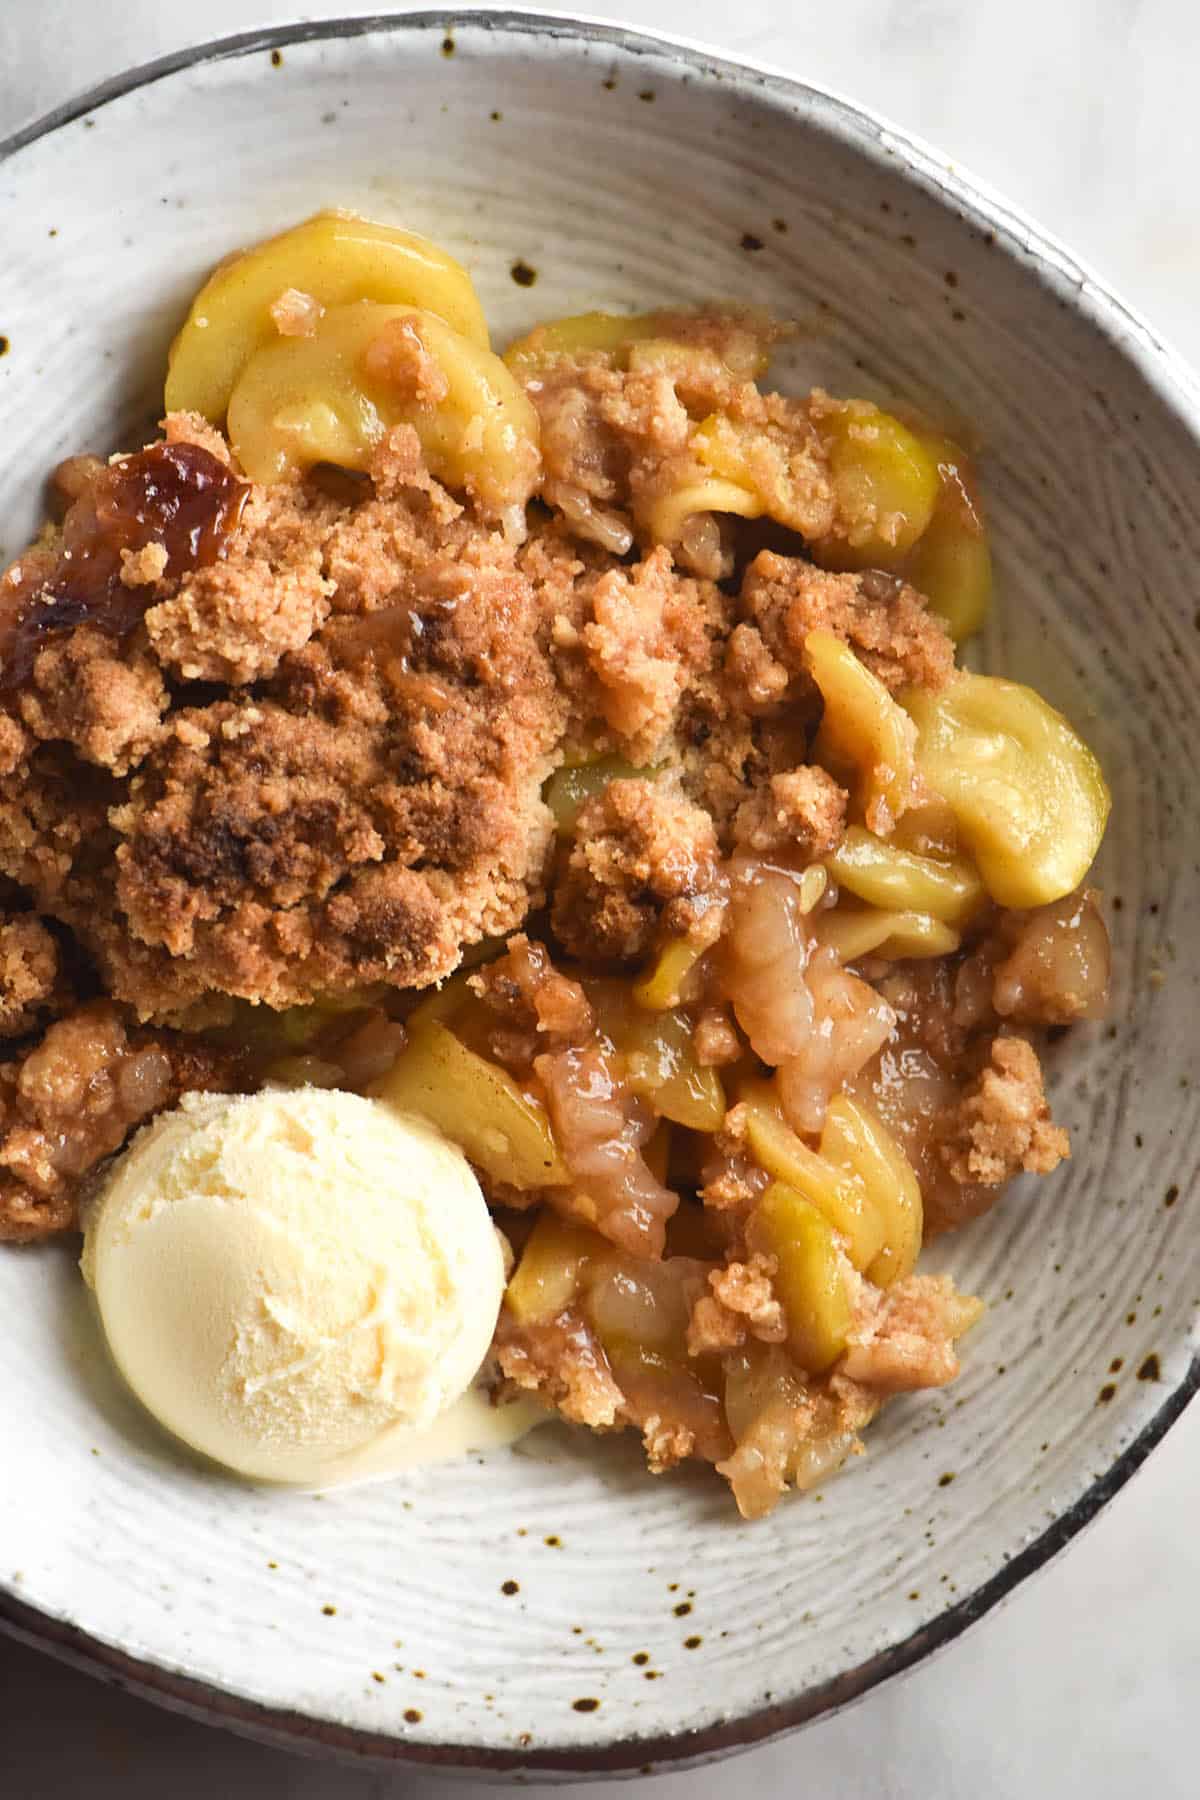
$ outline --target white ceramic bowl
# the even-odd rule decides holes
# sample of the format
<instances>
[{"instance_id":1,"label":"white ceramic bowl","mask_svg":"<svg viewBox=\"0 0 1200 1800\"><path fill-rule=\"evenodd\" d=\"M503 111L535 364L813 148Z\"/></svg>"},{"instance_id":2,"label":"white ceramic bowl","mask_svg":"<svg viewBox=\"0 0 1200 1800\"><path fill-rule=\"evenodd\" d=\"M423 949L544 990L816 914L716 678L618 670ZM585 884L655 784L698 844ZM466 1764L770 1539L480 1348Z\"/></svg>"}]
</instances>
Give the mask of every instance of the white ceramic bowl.
<instances>
[{"instance_id":1,"label":"white ceramic bowl","mask_svg":"<svg viewBox=\"0 0 1200 1800\"><path fill-rule=\"evenodd\" d=\"M614 1770L708 1755L776 1733L846 1701L950 1639L1062 1546L1133 1471L1192 1395L1200 1251L1191 1216L1197 1160L1196 692L1200 691L1200 401L1181 369L1070 257L926 151L826 93L623 30L505 14L451 22L443 16L288 27L166 59L74 104L2 149L4 536L14 552L38 519L42 475L61 453L124 443L156 408L167 339L200 275L228 249L333 203L397 219L444 242L472 268L498 336L552 313L732 295L806 320L789 375L969 420L983 443L1001 595L983 653L989 665L1034 682L1084 727L1110 772L1116 807L1098 874L1111 899L1117 970L1112 1024L1073 1034L1055 1070L1056 1107L1075 1132L1074 1161L935 1253L993 1307L967 1344L963 1378L943 1395L897 1401L870 1435L869 1455L826 1490L745 1527L715 1480L644 1477L631 1446L539 1433L521 1453L323 1498L264 1491L220 1481L172 1456L107 1377L68 1253L0 1254L0 1617L41 1644L239 1728L376 1756L491 1768ZM538 272L532 292L509 276L518 258Z\"/></svg>"}]
</instances>

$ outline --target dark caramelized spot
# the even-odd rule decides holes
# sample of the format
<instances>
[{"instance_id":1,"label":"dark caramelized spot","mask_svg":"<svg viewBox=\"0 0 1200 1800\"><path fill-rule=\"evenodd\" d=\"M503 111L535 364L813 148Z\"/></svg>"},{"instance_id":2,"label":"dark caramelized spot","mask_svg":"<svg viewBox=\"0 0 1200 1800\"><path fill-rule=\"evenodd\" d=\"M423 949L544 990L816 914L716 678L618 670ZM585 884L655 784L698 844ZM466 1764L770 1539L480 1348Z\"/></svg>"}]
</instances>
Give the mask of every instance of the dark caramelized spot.
<instances>
[{"instance_id":1,"label":"dark caramelized spot","mask_svg":"<svg viewBox=\"0 0 1200 1800\"><path fill-rule=\"evenodd\" d=\"M501 1592L510 1597L519 1591L519 1586L518 1582L512 1579L508 1579L501 1584Z\"/></svg>"},{"instance_id":2,"label":"dark caramelized spot","mask_svg":"<svg viewBox=\"0 0 1200 1800\"><path fill-rule=\"evenodd\" d=\"M757 235L747 232L742 235L739 246L746 252L757 252L762 250L764 246L763 240Z\"/></svg>"},{"instance_id":3,"label":"dark caramelized spot","mask_svg":"<svg viewBox=\"0 0 1200 1800\"><path fill-rule=\"evenodd\" d=\"M1098 1391L1097 1404L1107 1404L1113 1399L1117 1391L1115 1384L1107 1383Z\"/></svg>"},{"instance_id":4,"label":"dark caramelized spot","mask_svg":"<svg viewBox=\"0 0 1200 1800\"><path fill-rule=\"evenodd\" d=\"M576 1699L573 1703L573 1710L582 1713L590 1713L599 1710L600 1702L597 1698L585 1697Z\"/></svg>"},{"instance_id":5,"label":"dark caramelized spot","mask_svg":"<svg viewBox=\"0 0 1200 1800\"><path fill-rule=\"evenodd\" d=\"M1143 1381L1159 1381L1161 1377L1160 1359L1156 1353L1151 1353L1144 1360L1137 1370L1137 1379Z\"/></svg>"},{"instance_id":6,"label":"dark caramelized spot","mask_svg":"<svg viewBox=\"0 0 1200 1800\"><path fill-rule=\"evenodd\" d=\"M153 583L127 587L121 580L122 555L159 545L168 553L163 574L174 578L219 560L240 518L250 488L207 450L195 445L161 443L103 469L66 515L58 564L48 575L31 560L29 575L23 576L20 560L0 582L0 688L11 688L25 679L44 640L86 623L119 639L137 626L154 595Z\"/></svg>"},{"instance_id":7,"label":"dark caramelized spot","mask_svg":"<svg viewBox=\"0 0 1200 1800\"><path fill-rule=\"evenodd\" d=\"M510 272L512 280L519 286L528 288L534 285L537 279L537 271L525 261L518 259L511 267Z\"/></svg>"}]
</instances>

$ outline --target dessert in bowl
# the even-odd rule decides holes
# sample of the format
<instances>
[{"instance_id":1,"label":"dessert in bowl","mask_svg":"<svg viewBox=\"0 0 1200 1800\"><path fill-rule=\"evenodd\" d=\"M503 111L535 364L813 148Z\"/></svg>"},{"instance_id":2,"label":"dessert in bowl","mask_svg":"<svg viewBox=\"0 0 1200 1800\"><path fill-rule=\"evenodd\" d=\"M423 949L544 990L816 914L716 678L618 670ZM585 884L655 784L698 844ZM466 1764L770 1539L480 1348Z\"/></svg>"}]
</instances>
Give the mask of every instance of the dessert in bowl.
<instances>
[{"instance_id":1,"label":"dessert in bowl","mask_svg":"<svg viewBox=\"0 0 1200 1800\"><path fill-rule=\"evenodd\" d=\"M349 171L327 212L212 274L174 322L164 439L110 464L70 460L59 475L63 523L7 579L12 623L8 872L41 920L19 910L10 929L35 976L21 989L5 1217L23 1235L72 1226L89 1188L93 1259L110 1340L118 1281L106 1299L100 1269L116 1194L165 1129L201 1129L244 1108L361 1107L454 1144L515 1260L484 1379L601 1430L633 1424L662 1471L689 1457L717 1465L793 1582L811 1581L816 1516L849 1533L918 1472L922 1426L906 1401L877 1454L825 1488L883 1396L952 1376L977 1293L1001 1302L1031 1255L1023 1230L979 1279L980 1251L913 1268L924 1229L963 1224L1019 1169L1050 1171L1066 1152L1030 1038L1101 1011L1110 978L1098 902L1084 889L1108 814L1099 726L1044 657L1051 703L1023 682L1021 651L988 662L993 674L955 672L952 637L981 625L991 569L985 516L1000 553L996 618L1042 591L1037 560L1007 547L972 382L835 379L837 246L807 244L764 284L757 233L736 239L738 281L647 281L626 296L597 270L550 304L548 235L490 273L538 269L539 302L487 338L457 260L407 235L431 224L411 195L377 221ZM682 1601L698 1613L710 1490L667 1479L644 1501L616 1462L551 1433L503 1455L504 1482L561 1496L573 1525L542 1532L542 1551L566 1550L585 1519L580 1494L612 1498L653 1539L663 1507L697 1537ZM557 1602L579 1598L567 1560L492 1584L552 1631ZM1003 1398L989 1357L961 1411L986 1435ZM431 1498L446 1481L468 1515L476 1463L403 1478ZM1059 1069L1087 1071L1103 1040L1095 1026L1054 1047ZM343 1503L414 1527L395 1483ZM470 1607L447 1608L422 1628L470 1650ZM376 1688L430 1680L402 1656L369 1674ZM107 1174L98 1162L156 1110L163 1119ZM611 1702L581 1691L569 1703L593 1730ZM676 1627L680 1662L701 1655L706 1633ZM259 1518L271 1502L260 1490L229 1503ZM963 440L977 428L985 505ZM212 1494L199 1471L154 1476Z\"/></svg>"}]
</instances>

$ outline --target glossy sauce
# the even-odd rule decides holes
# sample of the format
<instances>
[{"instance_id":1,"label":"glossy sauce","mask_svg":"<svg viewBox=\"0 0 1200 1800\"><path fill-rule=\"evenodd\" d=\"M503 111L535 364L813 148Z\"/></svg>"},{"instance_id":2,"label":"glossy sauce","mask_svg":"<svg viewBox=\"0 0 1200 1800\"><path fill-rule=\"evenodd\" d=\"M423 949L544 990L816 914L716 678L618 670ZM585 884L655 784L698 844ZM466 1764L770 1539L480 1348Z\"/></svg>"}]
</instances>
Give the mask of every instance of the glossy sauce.
<instances>
[{"instance_id":1,"label":"glossy sauce","mask_svg":"<svg viewBox=\"0 0 1200 1800\"><path fill-rule=\"evenodd\" d=\"M67 512L57 563L48 571L36 552L14 565L0 581L0 690L24 682L44 641L86 623L118 639L133 630L154 598L154 584L128 585L122 581L122 557L158 545L167 553L163 574L174 578L220 559L240 519L250 488L210 452L197 445L159 443L102 469Z\"/></svg>"}]
</instances>

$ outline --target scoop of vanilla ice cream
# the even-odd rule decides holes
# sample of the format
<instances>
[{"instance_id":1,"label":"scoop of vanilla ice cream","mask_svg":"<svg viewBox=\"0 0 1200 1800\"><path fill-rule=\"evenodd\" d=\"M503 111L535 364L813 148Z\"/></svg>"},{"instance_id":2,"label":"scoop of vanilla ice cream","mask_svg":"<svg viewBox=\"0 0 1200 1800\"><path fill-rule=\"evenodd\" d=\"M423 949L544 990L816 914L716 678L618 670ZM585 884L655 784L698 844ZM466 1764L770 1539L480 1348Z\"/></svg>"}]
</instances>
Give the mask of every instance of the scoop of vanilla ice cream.
<instances>
[{"instance_id":1,"label":"scoop of vanilla ice cream","mask_svg":"<svg viewBox=\"0 0 1200 1800\"><path fill-rule=\"evenodd\" d=\"M231 1469L256 1478L317 1484L336 1479L382 1441L430 1426L468 1388L488 1350L505 1283L501 1245L475 1177L462 1153L425 1124L356 1094L308 1088L242 1097L194 1095L144 1129L119 1160L87 1217L83 1264L115 1363L142 1402L175 1436Z\"/></svg>"}]
</instances>

